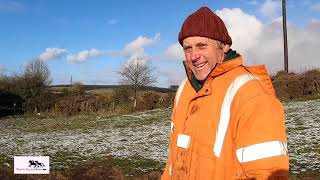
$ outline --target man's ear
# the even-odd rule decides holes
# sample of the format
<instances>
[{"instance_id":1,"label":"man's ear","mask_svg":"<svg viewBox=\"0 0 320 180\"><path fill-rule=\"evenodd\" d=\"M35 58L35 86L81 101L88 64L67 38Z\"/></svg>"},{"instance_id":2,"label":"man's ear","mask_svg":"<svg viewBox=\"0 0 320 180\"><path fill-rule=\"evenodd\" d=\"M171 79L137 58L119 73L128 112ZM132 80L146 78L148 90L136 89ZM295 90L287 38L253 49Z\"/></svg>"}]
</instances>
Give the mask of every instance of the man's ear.
<instances>
[{"instance_id":1,"label":"man's ear","mask_svg":"<svg viewBox=\"0 0 320 180\"><path fill-rule=\"evenodd\" d=\"M223 46L223 52L226 54L230 49L230 45L226 44Z\"/></svg>"}]
</instances>

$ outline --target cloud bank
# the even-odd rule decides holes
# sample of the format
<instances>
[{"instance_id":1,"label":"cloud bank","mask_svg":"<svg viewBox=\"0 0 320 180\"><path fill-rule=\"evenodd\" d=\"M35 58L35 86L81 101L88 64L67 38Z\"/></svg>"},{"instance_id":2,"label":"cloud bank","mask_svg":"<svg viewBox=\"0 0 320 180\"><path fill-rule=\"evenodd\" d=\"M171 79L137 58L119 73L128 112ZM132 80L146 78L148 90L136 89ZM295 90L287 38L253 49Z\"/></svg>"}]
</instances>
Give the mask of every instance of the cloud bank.
<instances>
[{"instance_id":1,"label":"cloud bank","mask_svg":"<svg viewBox=\"0 0 320 180\"><path fill-rule=\"evenodd\" d=\"M46 61L58 58L64 55L67 51L66 49L56 48L46 48L45 52L44 52L41 54L40 54L38 58L44 61Z\"/></svg>"},{"instance_id":2,"label":"cloud bank","mask_svg":"<svg viewBox=\"0 0 320 180\"><path fill-rule=\"evenodd\" d=\"M4 66L0 65L0 74L7 72L9 70Z\"/></svg>"},{"instance_id":3,"label":"cloud bank","mask_svg":"<svg viewBox=\"0 0 320 180\"><path fill-rule=\"evenodd\" d=\"M179 43L177 43L170 45L165 51L163 57L163 59L179 61L183 61L185 59L183 49Z\"/></svg>"},{"instance_id":4,"label":"cloud bank","mask_svg":"<svg viewBox=\"0 0 320 180\"><path fill-rule=\"evenodd\" d=\"M270 18L274 18L278 16L279 16L280 12L280 11L282 7L281 1L273 0L266 0L262 5L260 8L260 13L264 16Z\"/></svg>"},{"instance_id":5,"label":"cloud bank","mask_svg":"<svg viewBox=\"0 0 320 180\"><path fill-rule=\"evenodd\" d=\"M310 9L317 12L320 12L320 2L317 3L313 4L310 6Z\"/></svg>"},{"instance_id":6,"label":"cloud bank","mask_svg":"<svg viewBox=\"0 0 320 180\"><path fill-rule=\"evenodd\" d=\"M273 73L283 69L283 43L282 20L278 18L274 18L274 20L269 23L264 24L254 16L246 13L240 9L234 8L236 9L223 9L216 12L225 22L228 29L229 33L232 38L234 43L231 47L241 53L245 58L245 63L250 65L259 64L266 64L269 71ZM301 71L319 66L320 65L319 61L315 55L320 44L318 37L320 37L320 22L316 21L311 21L306 27L299 27L288 24L288 40L289 62L289 71Z\"/></svg>"},{"instance_id":7,"label":"cloud bank","mask_svg":"<svg viewBox=\"0 0 320 180\"><path fill-rule=\"evenodd\" d=\"M117 50L99 50L94 48L87 50L83 50L75 54L69 53L68 54L68 50L60 48L46 48L45 52L41 53L38 57L40 59L44 61L46 61L59 58L65 55L68 62L73 63L83 63L88 60L100 56L115 56L122 57L128 59L137 59L147 60L151 59L151 56L150 56L145 52L145 48L156 44L160 41L160 34L158 33L152 38L148 38L143 36L139 36L134 40L125 45L123 49Z\"/></svg>"},{"instance_id":8,"label":"cloud bank","mask_svg":"<svg viewBox=\"0 0 320 180\"><path fill-rule=\"evenodd\" d=\"M110 19L106 21L108 22L107 23L110 25L114 25L119 23L119 20L117 19Z\"/></svg>"},{"instance_id":9,"label":"cloud bank","mask_svg":"<svg viewBox=\"0 0 320 180\"><path fill-rule=\"evenodd\" d=\"M162 77L166 77L166 82L169 86L172 85L178 85L182 82L180 81L185 78L185 74L182 70L182 72L179 70L183 68L178 68L173 69L165 68L160 68L157 70L158 74L162 76ZM182 66L182 63L178 65L181 66Z\"/></svg>"},{"instance_id":10,"label":"cloud bank","mask_svg":"<svg viewBox=\"0 0 320 180\"><path fill-rule=\"evenodd\" d=\"M104 53L99 50L95 49L89 49L91 50L86 50L80 51L77 55L73 54L68 54L67 57L67 61L72 62L81 63L91 58L93 58L99 56L103 54Z\"/></svg>"},{"instance_id":11,"label":"cloud bank","mask_svg":"<svg viewBox=\"0 0 320 180\"><path fill-rule=\"evenodd\" d=\"M22 4L19 2L12 0L0 0L0 12L12 12L22 10L24 8L23 4Z\"/></svg>"},{"instance_id":12,"label":"cloud bank","mask_svg":"<svg viewBox=\"0 0 320 180\"><path fill-rule=\"evenodd\" d=\"M138 36L136 39L129 43L125 45L125 47L120 51L120 55L121 55L129 59L133 59L140 58L145 60L149 60L150 58L150 56L145 52L145 48L156 44L160 41L160 33L157 33L153 38L149 38L142 36Z\"/></svg>"}]
</instances>

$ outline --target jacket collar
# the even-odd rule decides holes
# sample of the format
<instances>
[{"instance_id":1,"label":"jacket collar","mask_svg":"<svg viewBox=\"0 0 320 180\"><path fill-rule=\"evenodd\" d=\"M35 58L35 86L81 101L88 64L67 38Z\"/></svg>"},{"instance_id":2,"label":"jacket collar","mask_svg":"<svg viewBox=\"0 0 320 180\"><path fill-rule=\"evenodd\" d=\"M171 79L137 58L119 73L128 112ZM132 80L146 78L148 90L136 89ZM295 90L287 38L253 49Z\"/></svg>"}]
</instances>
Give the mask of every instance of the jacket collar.
<instances>
[{"instance_id":1,"label":"jacket collar","mask_svg":"<svg viewBox=\"0 0 320 180\"><path fill-rule=\"evenodd\" d=\"M216 66L211 72L206 79L208 79L208 77L214 78L227 72L233 69L243 65L243 63L242 56L239 56L235 58L216 65Z\"/></svg>"}]
</instances>

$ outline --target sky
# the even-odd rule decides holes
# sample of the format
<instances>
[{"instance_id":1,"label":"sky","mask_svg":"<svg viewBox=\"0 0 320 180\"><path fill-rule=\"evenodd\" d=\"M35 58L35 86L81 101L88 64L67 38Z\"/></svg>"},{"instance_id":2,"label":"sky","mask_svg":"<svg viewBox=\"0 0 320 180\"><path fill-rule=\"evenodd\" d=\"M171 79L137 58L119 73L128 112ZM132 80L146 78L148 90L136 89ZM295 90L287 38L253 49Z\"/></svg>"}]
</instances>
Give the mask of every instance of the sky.
<instances>
[{"instance_id":1,"label":"sky","mask_svg":"<svg viewBox=\"0 0 320 180\"><path fill-rule=\"evenodd\" d=\"M182 48L177 41L177 37L183 22L188 16L202 6L207 6L222 18L226 25L233 42L231 48L243 56L245 65L252 65L265 64L269 73L274 74L283 68L283 41L281 0L175 0L68 0L0 0L0 74L9 75L22 72L25 65L35 59L40 59L46 62L51 72L52 85L69 84L71 76L74 82L95 85L110 85L119 83L120 78L117 72L124 63L131 59L140 59L151 64L155 68L154 73L158 80L153 86L164 87L178 84L186 76L182 63L184 56ZM320 68L319 48L320 44L320 0L287 0L288 51L289 55L289 71L300 72L314 68Z\"/></svg>"}]
</instances>

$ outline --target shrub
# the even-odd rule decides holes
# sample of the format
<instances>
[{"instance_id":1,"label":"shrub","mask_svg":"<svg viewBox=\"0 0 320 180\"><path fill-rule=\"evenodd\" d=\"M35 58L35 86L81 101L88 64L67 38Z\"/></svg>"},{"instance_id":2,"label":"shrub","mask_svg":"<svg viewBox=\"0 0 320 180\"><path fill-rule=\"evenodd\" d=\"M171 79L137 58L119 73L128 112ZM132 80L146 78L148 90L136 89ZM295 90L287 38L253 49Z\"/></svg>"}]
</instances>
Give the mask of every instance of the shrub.
<instances>
[{"instance_id":1,"label":"shrub","mask_svg":"<svg viewBox=\"0 0 320 180\"><path fill-rule=\"evenodd\" d=\"M158 93L150 91L148 91L144 93L139 100L140 103L138 103L137 109L141 111L144 110L151 110L157 108L159 108L159 104L160 96Z\"/></svg>"},{"instance_id":2,"label":"shrub","mask_svg":"<svg viewBox=\"0 0 320 180\"><path fill-rule=\"evenodd\" d=\"M311 96L316 94L319 93L320 83L320 70L318 69L313 69L301 74L289 73L288 73L284 71L279 71L276 75L276 76L271 77L274 88L276 92L277 97L282 100L300 99L306 96Z\"/></svg>"},{"instance_id":3,"label":"shrub","mask_svg":"<svg viewBox=\"0 0 320 180\"><path fill-rule=\"evenodd\" d=\"M80 82L75 82L72 87L71 90L72 94L84 94L85 93L85 89L82 83Z\"/></svg>"},{"instance_id":4,"label":"shrub","mask_svg":"<svg viewBox=\"0 0 320 180\"><path fill-rule=\"evenodd\" d=\"M25 112L44 111L48 110L48 109L52 103L53 99L50 98L45 91L51 82L49 79L50 72L46 63L40 60L36 59L35 60L26 65L24 71L20 74L14 74L10 76L6 76L2 75L0 78L0 88L11 93L18 95L24 99L23 108Z\"/></svg>"},{"instance_id":5,"label":"shrub","mask_svg":"<svg viewBox=\"0 0 320 180\"><path fill-rule=\"evenodd\" d=\"M133 97L133 91L127 86L120 86L120 87L115 89L112 94L111 101L116 103L117 104L128 104L132 103L131 97Z\"/></svg>"},{"instance_id":6,"label":"shrub","mask_svg":"<svg viewBox=\"0 0 320 180\"><path fill-rule=\"evenodd\" d=\"M304 78L305 78L304 82L306 82L305 87L306 89L305 94L312 94L320 92L320 69L314 69L312 70L306 71L304 74Z\"/></svg>"},{"instance_id":7,"label":"shrub","mask_svg":"<svg viewBox=\"0 0 320 180\"><path fill-rule=\"evenodd\" d=\"M113 111L111 104L110 98L105 97L107 96L97 95L74 95L72 96L64 97L60 99L57 103L55 103L54 109L54 113L57 114L71 115L75 115L83 113L96 113L100 111Z\"/></svg>"}]
</instances>

